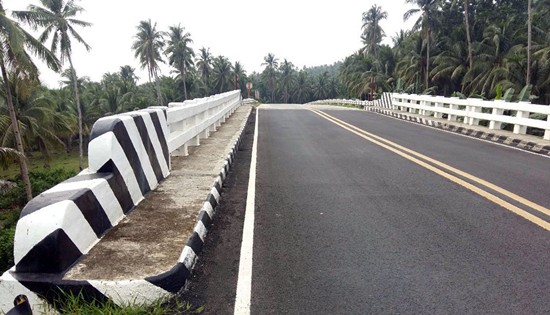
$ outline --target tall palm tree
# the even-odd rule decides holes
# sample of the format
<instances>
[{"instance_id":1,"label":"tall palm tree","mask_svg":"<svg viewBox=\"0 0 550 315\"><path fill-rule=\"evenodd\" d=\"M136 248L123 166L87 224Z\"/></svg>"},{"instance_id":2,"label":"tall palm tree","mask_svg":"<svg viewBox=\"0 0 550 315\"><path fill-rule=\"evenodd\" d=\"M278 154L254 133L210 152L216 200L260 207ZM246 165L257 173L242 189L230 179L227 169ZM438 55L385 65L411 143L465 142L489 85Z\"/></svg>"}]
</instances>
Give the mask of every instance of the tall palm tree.
<instances>
[{"instance_id":1,"label":"tall palm tree","mask_svg":"<svg viewBox=\"0 0 550 315\"><path fill-rule=\"evenodd\" d=\"M272 95L271 96L271 100L272 104L274 102L275 88L275 82L277 73L276 73L278 65L278 60L273 53L268 53L268 55L264 57L264 63L261 64L266 66L264 72L268 79L269 83L269 87Z\"/></svg>"},{"instance_id":2,"label":"tall palm tree","mask_svg":"<svg viewBox=\"0 0 550 315\"><path fill-rule=\"evenodd\" d=\"M467 42L469 68L473 68L473 52L471 34L470 28L469 11L469 0L463 0L464 8L464 19Z\"/></svg>"},{"instance_id":3,"label":"tall palm tree","mask_svg":"<svg viewBox=\"0 0 550 315\"><path fill-rule=\"evenodd\" d=\"M530 85L531 79L531 59L532 37L532 0L528 0L528 33L527 54L527 68L526 81L526 85Z\"/></svg>"},{"instance_id":4,"label":"tall palm tree","mask_svg":"<svg viewBox=\"0 0 550 315\"><path fill-rule=\"evenodd\" d=\"M213 66L214 80L214 86L218 93L221 93L229 90L231 86L231 80L232 76L231 69L231 64L227 58L223 56L219 56L214 59Z\"/></svg>"},{"instance_id":5,"label":"tall palm tree","mask_svg":"<svg viewBox=\"0 0 550 315\"><path fill-rule=\"evenodd\" d=\"M209 93L210 76L212 71L212 55L208 48L201 47L203 48L199 49L200 53L197 61L196 62L197 66L201 79L206 91L205 96Z\"/></svg>"},{"instance_id":6,"label":"tall palm tree","mask_svg":"<svg viewBox=\"0 0 550 315\"><path fill-rule=\"evenodd\" d=\"M381 7L375 4L367 11L363 13L362 18L363 23L362 26L363 32L361 37L365 45L364 53L371 54L377 57L378 48L384 36L384 32L379 24L381 20L385 19L389 16L386 11L383 11Z\"/></svg>"},{"instance_id":7,"label":"tall palm tree","mask_svg":"<svg viewBox=\"0 0 550 315\"><path fill-rule=\"evenodd\" d=\"M128 65L125 65L120 67L119 74L123 85L124 91L125 93L129 92L133 90L137 87L137 82L138 78L135 73L135 69Z\"/></svg>"},{"instance_id":8,"label":"tall palm tree","mask_svg":"<svg viewBox=\"0 0 550 315\"><path fill-rule=\"evenodd\" d=\"M283 63L282 63L280 68L281 72L280 87L282 91L284 100L284 103L288 103L291 94L289 90L293 84L294 82L294 75L295 71L294 69L294 65L286 59L284 59Z\"/></svg>"},{"instance_id":9,"label":"tall palm tree","mask_svg":"<svg viewBox=\"0 0 550 315\"><path fill-rule=\"evenodd\" d=\"M329 83L328 72L325 71L317 77L317 82L315 83L314 90L314 97L318 100L322 100L327 99L327 97L329 93L329 89L328 85Z\"/></svg>"},{"instance_id":10,"label":"tall palm tree","mask_svg":"<svg viewBox=\"0 0 550 315\"><path fill-rule=\"evenodd\" d=\"M131 48L135 51L135 57L138 58L142 69L147 68L149 80L151 83L154 78L157 94L157 101L159 106L163 105L160 87L159 72L160 71L159 62L163 63L161 52L165 44L163 32L157 31L155 22L153 25L150 19L141 21L137 27L138 32L135 37L135 40Z\"/></svg>"},{"instance_id":11,"label":"tall palm tree","mask_svg":"<svg viewBox=\"0 0 550 315\"><path fill-rule=\"evenodd\" d=\"M296 84L293 96L295 100L299 103L305 103L310 100L311 89L307 72L301 70L298 74L296 81Z\"/></svg>"},{"instance_id":12,"label":"tall palm tree","mask_svg":"<svg viewBox=\"0 0 550 315\"><path fill-rule=\"evenodd\" d=\"M38 75L38 71L29 55L25 49L32 52L40 59L46 62L51 69L58 71L60 66L59 61L52 52L51 52L32 36L20 27L19 24L7 17L1 0L0 1L0 69L2 76L2 83L6 97L6 101L17 150L21 155L25 154L11 91L8 71L17 72L19 76L37 80ZM32 200L32 191L30 181L28 174L28 167L25 159L20 159L20 170L28 201Z\"/></svg>"},{"instance_id":13,"label":"tall palm tree","mask_svg":"<svg viewBox=\"0 0 550 315\"><path fill-rule=\"evenodd\" d=\"M165 52L169 58L169 64L177 69L183 82L185 100L188 100L186 83L187 79L187 72L194 64L193 59L195 55L194 50L188 45L193 42L190 33L186 32L184 28L180 25L169 27L169 38L167 44L167 48Z\"/></svg>"},{"instance_id":14,"label":"tall palm tree","mask_svg":"<svg viewBox=\"0 0 550 315\"><path fill-rule=\"evenodd\" d=\"M21 20L26 22L34 27L41 27L45 28L38 39L44 44L52 34L51 52L60 54L60 61L68 60L73 77L77 77L71 56L72 54L72 46L71 37L84 46L88 52L91 48L76 31L74 26L87 27L92 25L91 23L76 19L75 16L85 10L73 2L75 0L39 0L43 7L32 5L28 5L28 11L15 11L14 15ZM79 90L77 86L74 86L75 100L78 113L79 129L79 166L81 171L83 168L83 147L82 116L80 102Z\"/></svg>"},{"instance_id":15,"label":"tall palm tree","mask_svg":"<svg viewBox=\"0 0 550 315\"><path fill-rule=\"evenodd\" d=\"M241 93L245 93L246 91L246 85L247 77L246 72L240 62L237 61L233 66L233 74L237 77L238 87L241 91Z\"/></svg>"},{"instance_id":16,"label":"tall palm tree","mask_svg":"<svg viewBox=\"0 0 550 315\"><path fill-rule=\"evenodd\" d=\"M430 59L430 41L432 30L435 20L436 12L438 8L439 0L406 0L406 3L416 4L419 8L414 8L409 10L405 13L403 17L405 21L409 19L412 16L418 13L422 13L418 19L413 27L413 30L417 30L421 28L424 34L426 43L426 52L425 75L425 89L429 89L429 77L430 69L429 71Z\"/></svg>"}]
</instances>

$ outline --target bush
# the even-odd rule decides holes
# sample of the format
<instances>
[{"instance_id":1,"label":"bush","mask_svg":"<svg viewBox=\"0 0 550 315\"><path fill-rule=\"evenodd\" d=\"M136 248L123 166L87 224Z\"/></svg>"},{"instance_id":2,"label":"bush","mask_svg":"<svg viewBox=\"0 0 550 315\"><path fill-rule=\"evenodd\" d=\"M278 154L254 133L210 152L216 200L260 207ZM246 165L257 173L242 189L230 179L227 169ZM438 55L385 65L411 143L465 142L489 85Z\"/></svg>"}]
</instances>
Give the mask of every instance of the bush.
<instances>
[{"instance_id":1,"label":"bush","mask_svg":"<svg viewBox=\"0 0 550 315\"><path fill-rule=\"evenodd\" d=\"M0 195L0 272L3 272L14 265L13 254L13 247L15 230L15 226L19 217L19 209L24 207L27 202L23 183L19 177L16 182L17 186L1 194ZM76 175L77 172L63 169L53 169L36 172L30 172L29 175L34 197L46 190L71 177Z\"/></svg>"},{"instance_id":2,"label":"bush","mask_svg":"<svg viewBox=\"0 0 550 315\"><path fill-rule=\"evenodd\" d=\"M58 168L56 169L46 169L48 170L30 172L29 175L34 197L63 181L76 175L76 171ZM17 186L0 195L0 209L23 208L27 202L23 183L20 176L16 180Z\"/></svg>"},{"instance_id":3,"label":"bush","mask_svg":"<svg viewBox=\"0 0 550 315\"><path fill-rule=\"evenodd\" d=\"M0 272L2 273L7 270L14 265L13 251L13 247L15 230L15 225L9 228L5 228L0 230Z\"/></svg>"}]
</instances>

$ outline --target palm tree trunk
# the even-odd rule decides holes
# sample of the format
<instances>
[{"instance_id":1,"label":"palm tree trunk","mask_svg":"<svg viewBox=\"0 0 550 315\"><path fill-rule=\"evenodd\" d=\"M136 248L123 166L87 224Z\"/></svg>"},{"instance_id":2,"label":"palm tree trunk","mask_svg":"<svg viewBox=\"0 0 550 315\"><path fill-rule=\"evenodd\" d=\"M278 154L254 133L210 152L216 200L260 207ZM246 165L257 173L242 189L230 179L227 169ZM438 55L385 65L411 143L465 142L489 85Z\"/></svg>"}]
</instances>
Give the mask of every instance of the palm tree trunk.
<instances>
[{"instance_id":1,"label":"palm tree trunk","mask_svg":"<svg viewBox=\"0 0 550 315\"><path fill-rule=\"evenodd\" d=\"M468 51L469 70L473 68L473 57L472 44L470 31L469 14L469 0L464 0L464 7L465 15L464 19L466 32Z\"/></svg>"},{"instance_id":2,"label":"palm tree trunk","mask_svg":"<svg viewBox=\"0 0 550 315\"><path fill-rule=\"evenodd\" d=\"M187 94L186 81L187 73L185 67L183 67L181 71L182 75L183 84L184 90L184 97L186 101L188 98Z\"/></svg>"},{"instance_id":3,"label":"palm tree trunk","mask_svg":"<svg viewBox=\"0 0 550 315\"><path fill-rule=\"evenodd\" d=\"M158 106L163 106L162 102L162 98L160 84L160 80L157 73L155 71L154 75L155 79L155 84L157 92L157 96Z\"/></svg>"},{"instance_id":4,"label":"palm tree trunk","mask_svg":"<svg viewBox=\"0 0 550 315\"><path fill-rule=\"evenodd\" d=\"M10 117L15 138L16 146L17 150L23 155L23 158L19 159L21 177L22 177L27 198L27 201L31 201L33 197L28 168L19 128L14 106L10 87L9 86L9 80L3 59L0 59L0 66L4 83L4 88L6 93L8 110Z\"/></svg>"},{"instance_id":5,"label":"palm tree trunk","mask_svg":"<svg viewBox=\"0 0 550 315\"><path fill-rule=\"evenodd\" d=\"M532 34L532 0L528 0L528 33L527 54L527 68L526 81L526 85L530 85L531 75L531 56Z\"/></svg>"},{"instance_id":6,"label":"palm tree trunk","mask_svg":"<svg viewBox=\"0 0 550 315\"><path fill-rule=\"evenodd\" d=\"M427 45L426 56L427 54L426 61L426 72L425 85L426 85L425 89L427 90L429 87L429 70L430 52L430 34L431 36L430 28L428 28L427 31Z\"/></svg>"},{"instance_id":7,"label":"palm tree trunk","mask_svg":"<svg viewBox=\"0 0 550 315\"><path fill-rule=\"evenodd\" d=\"M70 54L67 55L70 66L73 79L73 86L75 94L75 101L77 109L78 117L79 139L79 169L83 171L83 132L82 113L79 94L78 85L78 81L75 69L73 65L72 60Z\"/></svg>"}]
</instances>

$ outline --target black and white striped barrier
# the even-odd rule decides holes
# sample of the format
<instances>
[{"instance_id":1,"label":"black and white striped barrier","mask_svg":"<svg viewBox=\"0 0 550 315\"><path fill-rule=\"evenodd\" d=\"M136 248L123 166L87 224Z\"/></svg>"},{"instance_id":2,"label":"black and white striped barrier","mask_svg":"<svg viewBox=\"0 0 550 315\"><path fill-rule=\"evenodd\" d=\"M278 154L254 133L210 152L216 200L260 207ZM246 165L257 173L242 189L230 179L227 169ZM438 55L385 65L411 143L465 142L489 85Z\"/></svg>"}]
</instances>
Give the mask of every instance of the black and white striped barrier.
<instances>
[{"instance_id":1,"label":"black and white striped barrier","mask_svg":"<svg viewBox=\"0 0 550 315\"><path fill-rule=\"evenodd\" d=\"M88 150L89 168L78 175L44 192L29 202L22 211L16 230L14 249L15 266L0 277L0 313L10 311L14 297L24 293L35 310L44 306L44 299L51 303L59 294L60 290L77 295L82 291L85 296L98 301L110 299L118 303L133 302L142 290L155 297L176 292L184 285L180 278L188 275L191 269L189 250L184 250L181 261L170 271L165 274L146 279L123 281L69 281L63 279L64 273L94 246L109 230L120 222L144 197L150 191L156 188L160 181L167 177L170 171L170 161L168 107L155 107L147 109L103 118L94 123ZM240 104L231 97L232 108L225 106L225 111L202 114L202 118L212 124L218 124ZM219 192L212 192L209 202L213 210L219 199ZM219 187L227 172L223 169L215 187ZM189 248L197 251L197 241L193 239ZM238 143L236 143L227 164L231 163ZM187 273L182 267L187 267ZM236 94L239 101L241 96Z\"/></svg>"},{"instance_id":2,"label":"black and white striped barrier","mask_svg":"<svg viewBox=\"0 0 550 315\"><path fill-rule=\"evenodd\" d=\"M169 156L167 145L166 110L155 109L134 112L123 115L106 117L98 120L93 126L89 148L89 167L87 171L57 185L41 194L29 202L22 211L16 230L14 249L15 269L16 273L61 273L65 271L92 248L107 231L114 226L143 199L145 194L156 187L161 179L169 175Z\"/></svg>"}]
</instances>

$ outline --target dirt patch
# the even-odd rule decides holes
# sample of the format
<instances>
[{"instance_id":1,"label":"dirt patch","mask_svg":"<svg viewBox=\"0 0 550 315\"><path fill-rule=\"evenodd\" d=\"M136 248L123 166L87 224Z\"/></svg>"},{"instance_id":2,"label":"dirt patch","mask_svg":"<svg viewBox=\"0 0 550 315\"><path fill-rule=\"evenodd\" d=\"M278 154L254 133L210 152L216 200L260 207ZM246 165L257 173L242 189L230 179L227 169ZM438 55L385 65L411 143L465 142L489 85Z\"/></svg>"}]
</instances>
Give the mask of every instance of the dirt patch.
<instances>
[{"instance_id":1,"label":"dirt patch","mask_svg":"<svg viewBox=\"0 0 550 315\"><path fill-rule=\"evenodd\" d=\"M135 210L115 227L78 263L64 276L68 280L120 280L141 279L168 271L175 265L197 221L197 216L221 169L228 154L238 137L238 133L246 122L251 108L247 105L243 105L215 132L207 139L201 139L200 146L190 148L190 155L186 157L173 157L171 174L137 206Z\"/></svg>"}]
</instances>

